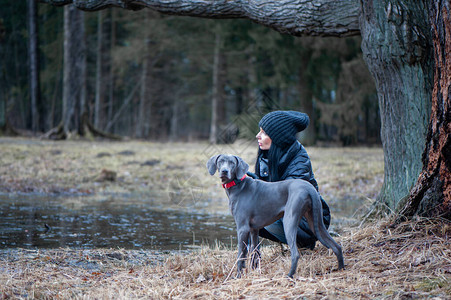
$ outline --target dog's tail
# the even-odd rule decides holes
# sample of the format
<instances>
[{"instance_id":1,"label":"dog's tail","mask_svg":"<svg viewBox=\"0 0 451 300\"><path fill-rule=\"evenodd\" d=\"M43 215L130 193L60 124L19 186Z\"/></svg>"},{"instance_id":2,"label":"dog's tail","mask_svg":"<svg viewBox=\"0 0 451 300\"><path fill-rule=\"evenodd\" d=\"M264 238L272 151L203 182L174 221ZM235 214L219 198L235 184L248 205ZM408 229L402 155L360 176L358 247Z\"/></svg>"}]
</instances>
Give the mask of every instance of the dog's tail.
<instances>
[{"instance_id":1,"label":"dog's tail","mask_svg":"<svg viewBox=\"0 0 451 300\"><path fill-rule=\"evenodd\" d=\"M331 237L326 228L323 221L323 217L321 200L319 195L316 191L309 194L312 199L312 210L313 208L312 216L314 224L315 235L322 244L326 247L330 249L331 248L337 257L338 261L338 269L344 269L344 263L342 251L341 246Z\"/></svg>"}]
</instances>

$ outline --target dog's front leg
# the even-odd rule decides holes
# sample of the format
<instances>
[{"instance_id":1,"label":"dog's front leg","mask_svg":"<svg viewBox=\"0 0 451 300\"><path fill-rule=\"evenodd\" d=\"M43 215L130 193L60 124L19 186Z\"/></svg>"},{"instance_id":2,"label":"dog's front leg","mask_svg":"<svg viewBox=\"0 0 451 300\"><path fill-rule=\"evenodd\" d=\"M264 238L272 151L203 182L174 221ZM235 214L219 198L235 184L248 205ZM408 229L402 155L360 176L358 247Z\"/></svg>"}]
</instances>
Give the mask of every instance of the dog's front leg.
<instances>
[{"instance_id":1,"label":"dog's front leg","mask_svg":"<svg viewBox=\"0 0 451 300\"><path fill-rule=\"evenodd\" d=\"M242 271L245 266L245 262L247 255L248 249L248 245L247 245L249 237L249 230L243 229L238 229L237 236L238 234L238 248L237 269L237 277L240 278L242 273Z\"/></svg>"}]
</instances>

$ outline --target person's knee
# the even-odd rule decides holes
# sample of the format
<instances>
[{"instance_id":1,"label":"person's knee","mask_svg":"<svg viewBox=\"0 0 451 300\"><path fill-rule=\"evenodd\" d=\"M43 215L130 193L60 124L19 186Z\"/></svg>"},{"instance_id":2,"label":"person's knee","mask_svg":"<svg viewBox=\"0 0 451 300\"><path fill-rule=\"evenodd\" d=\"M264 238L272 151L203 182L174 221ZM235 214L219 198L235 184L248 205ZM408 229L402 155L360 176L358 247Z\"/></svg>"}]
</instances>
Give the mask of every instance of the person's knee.
<instances>
[{"instance_id":1,"label":"person's knee","mask_svg":"<svg viewBox=\"0 0 451 300\"><path fill-rule=\"evenodd\" d=\"M282 219L280 219L275 222L263 228L259 231L259 235L264 238L266 238L276 242L287 243L287 241L285 235L283 226Z\"/></svg>"}]
</instances>

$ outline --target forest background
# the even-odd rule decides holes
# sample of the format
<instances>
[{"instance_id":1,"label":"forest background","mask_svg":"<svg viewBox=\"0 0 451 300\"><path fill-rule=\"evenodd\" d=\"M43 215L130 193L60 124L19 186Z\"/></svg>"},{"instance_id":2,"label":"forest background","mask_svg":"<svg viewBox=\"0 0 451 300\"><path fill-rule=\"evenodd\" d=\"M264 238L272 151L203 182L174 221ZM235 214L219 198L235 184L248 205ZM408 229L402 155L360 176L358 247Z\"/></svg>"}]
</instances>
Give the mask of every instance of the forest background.
<instances>
[{"instance_id":1,"label":"forest background","mask_svg":"<svg viewBox=\"0 0 451 300\"><path fill-rule=\"evenodd\" d=\"M26 1L1 1L0 24L0 126L4 133L25 132L37 134L48 133L69 118L70 130L77 131L82 121L82 115L86 113L90 124L99 131L124 136L162 141L189 141L207 139L211 142L232 142L236 137L253 138L258 129L258 121L263 113L276 109L300 110L310 114L311 125L302 138L305 144L333 143L342 145L369 144L380 144L380 117L374 83L362 58L360 36L341 38L296 37L279 33L246 20L214 20L164 15L150 10L128 11L112 8L92 13L79 12L83 26L76 22L69 22L70 30L64 24L64 10L50 5L36 4L34 13L28 10ZM64 35L71 30L80 32L80 44L86 44L84 59L87 67L83 74L81 100L69 105L63 103L65 84L74 84L64 80ZM33 77L33 66L38 68L37 76ZM33 80L38 80L37 87L33 92ZM68 137L48 134L55 138Z\"/></svg>"}]
</instances>

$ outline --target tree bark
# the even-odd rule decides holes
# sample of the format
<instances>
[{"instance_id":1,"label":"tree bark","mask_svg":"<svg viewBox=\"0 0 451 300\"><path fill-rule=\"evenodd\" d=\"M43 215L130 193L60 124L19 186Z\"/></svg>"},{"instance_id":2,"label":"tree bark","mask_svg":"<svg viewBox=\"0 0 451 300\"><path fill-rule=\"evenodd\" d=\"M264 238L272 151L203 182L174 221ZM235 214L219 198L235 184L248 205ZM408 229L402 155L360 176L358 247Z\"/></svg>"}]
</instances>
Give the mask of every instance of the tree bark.
<instances>
[{"instance_id":1,"label":"tree bark","mask_svg":"<svg viewBox=\"0 0 451 300\"><path fill-rule=\"evenodd\" d=\"M429 16L432 26L432 36L435 64L432 97L432 106L431 119L428 130L426 146L422 157L423 169L404 207L401 211L399 221L406 217L410 217L414 215L429 216L440 216L451 220L451 122L451 62L448 56L451 54L451 13L449 1L436 0L429 6Z\"/></svg>"},{"instance_id":2,"label":"tree bark","mask_svg":"<svg viewBox=\"0 0 451 300\"><path fill-rule=\"evenodd\" d=\"M282 0L272 1L246 0L146 0L133 1L113 0L39 0L42 2L63 5L71 3L82 10L93 11L114 6L135 10L147 7L162 13L207 18L244 18L274 29L280 32L298 36L308 35L319 36L347 36L359 34L358 16L359 12L359 0Z\"/></svg>"}]
</instances>

